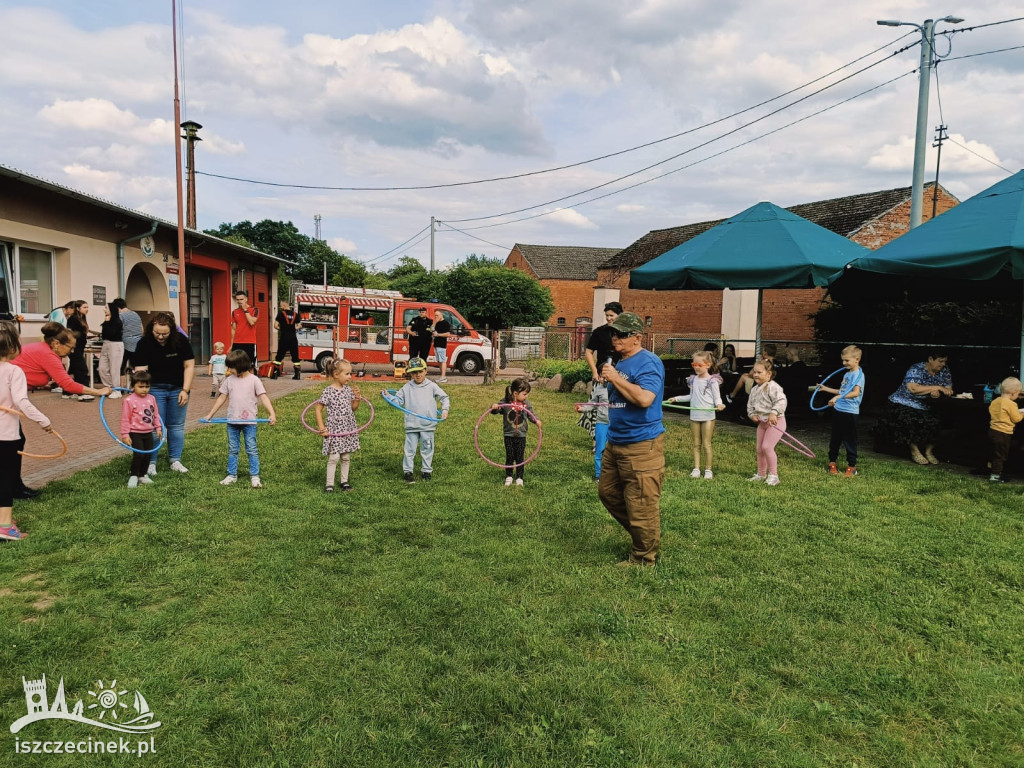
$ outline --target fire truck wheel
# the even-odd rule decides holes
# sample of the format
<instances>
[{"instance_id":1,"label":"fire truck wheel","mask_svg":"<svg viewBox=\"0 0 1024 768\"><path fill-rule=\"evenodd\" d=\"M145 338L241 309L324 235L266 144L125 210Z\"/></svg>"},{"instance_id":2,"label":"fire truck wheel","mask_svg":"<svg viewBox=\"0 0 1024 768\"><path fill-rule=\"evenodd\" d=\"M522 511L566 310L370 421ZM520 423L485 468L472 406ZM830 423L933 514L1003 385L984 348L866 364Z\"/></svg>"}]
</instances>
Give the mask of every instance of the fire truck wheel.
<instances>
[{"instance_id":1,"label":"fire truck wheel","mask_svg":"<svg viewBox=\"0 0 1024 768\"><path fill-rule=\"evenodd\" d=\"M477 375L483 370L483 360L481 356L476 354L465 354L459 357L457 365L459 371L464 375Z\"/></svg>"},{"instance_id":2,"label":"fire truck wheel","mask_svg":"<svg viewBox=\"0 0 1024 768\"><path fill-rule=\"evenodd\" d=\"M316 357L315 362L318 372L322 373L326 373L326 366L328 360L332 359L333 355L331 352L323 352Z\"/></svg>"}]
</instances>

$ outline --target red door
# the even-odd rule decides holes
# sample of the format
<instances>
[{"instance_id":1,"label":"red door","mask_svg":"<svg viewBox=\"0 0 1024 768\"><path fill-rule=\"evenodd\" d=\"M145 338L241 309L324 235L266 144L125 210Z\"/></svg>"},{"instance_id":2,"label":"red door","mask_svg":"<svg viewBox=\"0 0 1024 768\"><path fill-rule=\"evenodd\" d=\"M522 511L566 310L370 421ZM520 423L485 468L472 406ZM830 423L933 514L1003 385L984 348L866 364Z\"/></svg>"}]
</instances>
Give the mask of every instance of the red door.
<instances>
[{"instance_id":1,"label":"red door","mask_svg":"<svg viewBox=\"0 0 1024 768\"><path fill-rule=\"evenodd\" d=\"M257 343L257 356L264 361L273 358L271 353L272 347L270 333L274 317L276 316L276 308L269 294L270 281L268 275L264 273L253 273L253 283L250 293L250 304L258 308L257 323L255 327Z\"/></svg>"}]
</instances>

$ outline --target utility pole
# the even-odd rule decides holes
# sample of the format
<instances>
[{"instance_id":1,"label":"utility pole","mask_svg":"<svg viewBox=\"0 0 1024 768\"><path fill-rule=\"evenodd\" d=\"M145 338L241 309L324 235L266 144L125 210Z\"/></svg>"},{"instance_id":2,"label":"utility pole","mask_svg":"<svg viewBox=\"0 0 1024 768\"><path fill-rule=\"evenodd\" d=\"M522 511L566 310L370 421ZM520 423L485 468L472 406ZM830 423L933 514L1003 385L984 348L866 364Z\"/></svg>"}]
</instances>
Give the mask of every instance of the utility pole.
<instances>
[{"instance_id":1,"label":"utility pole","mask_svg":"<svg viewBox=\"0 0 1024 768\"><path fill-rule=\"evenodd\" d=\"M433 272L435 267L435 217L431 215L430 228L430 271Z\"/></svg>"},{"instance_id":2,"label":"utility pole","mask_svg":"<svg viewBox=\"0 0 1024 768\"><path fill-rule=\"evenodd\" d=\"M921 51L919 69L919 87L912 186L910 229L920 225L922 219L924 166L926 152L928 105L930 89L930 78L934 60L934 20L926 19L921 26L915 23L892 20L879 20L875 23L884 26L913 26L921 32ZM964 19L949 15L938 20L953 24L960 24Z\"/></svg>"},{"instance_id":3,"label":"utility pole","mask_svg":"<svg viewBox=\"0 0 1024 768\"><path fill-rule=\"evenodd\" d=\"M948 137L946 134L947 129L947 125L941 125L936 128L937 134L935 141L932 146L938 149L937 158L935 180L933 191L932 212L931 218L935 218L937 214L937 197L939 185L939 175L941 160L941 151L943 143Z\"/></svg>"},{"instance_id":4,"label":"utility pole","mask_svg":"<svg viewBox=\"0 0 1024 768\"><path fill-rule=\"evenodd\" d=\"M184 228L182 189L181 142L178 132L181 118L179 90L177 46L177 34L178 22L176 10L176 1L172 0L171 6L172 14L172 42L174 74L173 78L174 92L174 124L177 224L177 245L179 273L177 277L178 323L184 329L189 329L189 311Z\"/></svg>"}]
</instances>

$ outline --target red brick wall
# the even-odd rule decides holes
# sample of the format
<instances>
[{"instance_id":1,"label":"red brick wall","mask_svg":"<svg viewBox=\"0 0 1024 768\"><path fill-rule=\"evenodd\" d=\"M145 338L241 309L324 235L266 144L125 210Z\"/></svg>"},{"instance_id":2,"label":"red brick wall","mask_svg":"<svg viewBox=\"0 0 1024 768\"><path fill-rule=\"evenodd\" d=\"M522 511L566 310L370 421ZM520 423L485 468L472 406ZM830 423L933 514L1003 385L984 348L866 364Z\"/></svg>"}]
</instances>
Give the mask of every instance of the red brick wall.
<instances>
[{"instance_id":1,"label":"red brick wall","mask_svg":"<svg viewBox=\"0 0 1024 768\"><path fill-rule=\"evenodd\" d=\"M548 325L555 326L559 317L565 318L564 327L573 327L578 316L592 318L595 285L593 281L575 280L555 280L547 279L538 281L550 290L555 311L547 321ZM536 274L517 249L513 249L505 263L506 267L521 271L536 279ZM604 322L602 317L600 324Z\"/></svg>"},{"instance_id":2,"label":"red brick wall","mask_svg":"<svg viewBox=\"0 0 1024 768\"><path fill-rule=\"evenodd\" d=\"M717 337L721 332L722 291L657 291L628 289L629 274L616 275L610 270L599 270L598 281L601 285L618 288L620 292L619 300L625 311L634 312L643 318L652 317L651 333L677 333L681 335L712 335Z\"/></svg>"},{"instance_id":3,"label":"red brick wall","mask_svg":"<svg viewBox=\"0 0 1024 768\"><path fill-rule=\"evenodd\" d=\"M849 239L872 250L877 249L909 231L910 211L911 204L908 200L884 215L870 222L853 234ZM937 199L937 214L941 215L958 203L940 187ZM925 190L922 214L922 223L930 219L932 210L932 190Z\"/></svg>"}]
</instances>

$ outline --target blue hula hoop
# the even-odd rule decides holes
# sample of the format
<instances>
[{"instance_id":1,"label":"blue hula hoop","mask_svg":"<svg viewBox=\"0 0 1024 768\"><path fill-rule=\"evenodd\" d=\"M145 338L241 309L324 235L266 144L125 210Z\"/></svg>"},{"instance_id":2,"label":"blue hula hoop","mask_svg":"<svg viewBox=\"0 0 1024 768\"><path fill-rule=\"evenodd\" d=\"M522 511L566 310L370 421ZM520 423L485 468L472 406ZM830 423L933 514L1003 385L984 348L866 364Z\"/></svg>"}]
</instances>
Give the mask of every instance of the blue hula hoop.
<instances>
[{"instance_id":1,"label":"blue hula hoop","mask_svg":"<svg viewBox=\"0 0 1024 768\"><path fill-rule=\"evenodd\" d=\"M822 385L838 373L846 371L845 365L844 366L831 373L819 382L816 386L809 401L809 405L812 411L823 411L830 407L828 403L820 407L816 407L814 403L814 399L821 390Z\"/></svg>"},{"instance_id":2,"label":"blue hula hoop","mask_svg":"<svg viewBox=\"0 0 1024 768\"><path fill-rule=\"evenodd\" d=\"M381 395L389 405L407 414L421 419L438 423L445 420L442 416L443 411L438 408L438 417L436 418L410 411L393 400L397 395L396 389L385 389L381 391Z\"/></svg>"},{"instance_id":3,"label":"blue hula hoop","mask_svg":"<svg viewBox=\"0 0 1024 768\"><path fill-rule=\"evenodd\" d=\"M198 422L204 424L229 424L242 426L245 425L251 425L261 423L269 423L269 418L241 419L232 419L221 417L210 419L199 419Z\"/></svg>"},{"instance_id":4,"label":"blue hula hoop","mask_svg":"<svg viewBox=\"0 0 1024 768\"><path fill-rule=\"evenodd\" d=\"M151 454L155 455L166 442L167 434L167 430L163 428L160 442L153 449L147 450L136 449L135 447L120 440L117 436L110 428L104 414L103 405L107 395L102 395L99 401L99 412L102 425L106 431L119 445L135 453L147 455ZM124 388L112 388L116 391L131 392L132 390Z\"/></svg>"}]
</instances>

